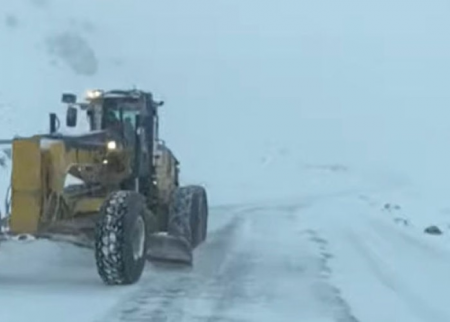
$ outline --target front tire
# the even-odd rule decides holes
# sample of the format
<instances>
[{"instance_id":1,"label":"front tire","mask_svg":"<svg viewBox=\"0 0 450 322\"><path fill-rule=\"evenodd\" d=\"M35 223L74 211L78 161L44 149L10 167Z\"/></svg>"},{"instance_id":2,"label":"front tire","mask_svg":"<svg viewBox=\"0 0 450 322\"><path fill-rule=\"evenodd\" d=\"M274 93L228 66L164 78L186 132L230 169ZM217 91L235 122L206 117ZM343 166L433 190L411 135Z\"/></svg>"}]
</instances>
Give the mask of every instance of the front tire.
<instances>
[{"instance_id":1,"label":"front tire","mask_svg":"<svg viewBox=\"0 0 450 322\"><path fill-rule=\"evenodd\" d=\"M147 244L147 235L148 225L150 224L146 215L146 209L144 197L134 191L118 191L112 193L105 201L100 210L101 216L96 226L95 233L95 256L98 273L105 284L110 285L123 285L132 284L138 281L142 275L146 260Z\"/></svg>"}]
</instances>

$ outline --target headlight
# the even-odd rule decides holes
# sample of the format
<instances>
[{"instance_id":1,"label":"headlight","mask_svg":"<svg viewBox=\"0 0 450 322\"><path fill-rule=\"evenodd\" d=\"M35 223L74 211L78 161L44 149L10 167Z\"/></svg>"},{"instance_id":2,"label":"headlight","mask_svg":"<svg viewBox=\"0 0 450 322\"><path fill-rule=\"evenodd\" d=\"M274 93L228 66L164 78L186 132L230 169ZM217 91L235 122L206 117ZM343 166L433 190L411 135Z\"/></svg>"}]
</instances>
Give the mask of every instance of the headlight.
<instances>
[{"instance_id":1,"label":"headlight","mask_svg":"<svg viewBox=\"0 0 450 322\"><path fill-rule=\"evenodd\" d=\"M88 99L94 99L98 98L102 96L102 91L98 90L89 90L86 95Z\"/></svg>"},{"instance_id":2,"label":"headlight","mask_svg":"<svg viewBox=\"0 0 450 322\"><path fill-rule=\"evenodd\" d=\"M109 150L115 150L117 147L117 143L114 141L109 141L107 144L108 151Z\"/></svg>"}]
</instances>

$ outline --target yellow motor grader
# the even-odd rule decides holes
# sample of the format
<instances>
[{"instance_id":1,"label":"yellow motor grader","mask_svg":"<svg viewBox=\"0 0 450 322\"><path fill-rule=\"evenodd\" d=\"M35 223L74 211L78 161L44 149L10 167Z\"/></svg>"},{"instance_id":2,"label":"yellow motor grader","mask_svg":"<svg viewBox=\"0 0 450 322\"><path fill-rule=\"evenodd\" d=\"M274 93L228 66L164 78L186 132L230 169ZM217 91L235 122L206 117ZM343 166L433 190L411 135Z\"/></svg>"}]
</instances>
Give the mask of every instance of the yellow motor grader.
<instances>
[{"instance_id":1,"label":"yellow motor grader","mask_svg":"<svg viewBox=\"0 0 450 322\"><path fill-rule=\"evenodd\" d=\"M65 119L67 128L76 128L80 112L85 114L90 130L85 133L70 135L60 133L60 120L55 113L50 113L50 133L12 140L11 210L9 218L9 229L12 234L27 234L48 238L69 237L74 241L93 248L99 276L107 285L132 284L140 279L147 259L175 261L191 265L193 260L192 250L207 238L208 203L206 191L202 186L195 185L179 186L179 163L172 152L158 137L158 107L164 103L155 101L151 93L139 90L95 90L88 93L86 100L78 103L76 95L68 93L62 95L62 102L68 106Z\"/></svg>"}]
</instances>

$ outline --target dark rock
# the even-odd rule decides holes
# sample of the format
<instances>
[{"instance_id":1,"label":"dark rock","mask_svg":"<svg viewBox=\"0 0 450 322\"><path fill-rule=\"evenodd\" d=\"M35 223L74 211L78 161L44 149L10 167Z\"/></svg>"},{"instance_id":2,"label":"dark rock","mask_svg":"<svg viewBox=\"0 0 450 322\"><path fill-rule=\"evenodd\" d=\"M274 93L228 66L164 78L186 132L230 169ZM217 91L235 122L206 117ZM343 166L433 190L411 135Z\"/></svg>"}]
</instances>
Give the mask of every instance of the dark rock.
<instances>
[{"instance_id":1,"label":"dark rock","mask_svg":"<svg viewBox=\"0 0 450 322\"><path fill-rule=\"evenodd\" d=\"M402 208L398 205L389 203L386 203L383 208L384 210L389 211L397 211L401 209Z\"/></svg>"},{"instance_id":2,"label":"dark rock","mask_svg":"<svg viewBox=\"0 0 450 322\"><path fill-rule=\"evenodd\" d=\"M409 226L409 221L406 219L397 217L397 218L394 219L395 223L404 225L405 226Z\"/></svg>"},{"instance_id":3,"label":"dark rock","mask_svg":"<svg viewBox=\"0 0 450 322\"><path fill-rule=\"evenodd\" d=\"M436 226L428 226L430 227L425 228L424 232L429 234L436 235L441 235L442 233L442 231Z\"/></svg>"}]
</instances>

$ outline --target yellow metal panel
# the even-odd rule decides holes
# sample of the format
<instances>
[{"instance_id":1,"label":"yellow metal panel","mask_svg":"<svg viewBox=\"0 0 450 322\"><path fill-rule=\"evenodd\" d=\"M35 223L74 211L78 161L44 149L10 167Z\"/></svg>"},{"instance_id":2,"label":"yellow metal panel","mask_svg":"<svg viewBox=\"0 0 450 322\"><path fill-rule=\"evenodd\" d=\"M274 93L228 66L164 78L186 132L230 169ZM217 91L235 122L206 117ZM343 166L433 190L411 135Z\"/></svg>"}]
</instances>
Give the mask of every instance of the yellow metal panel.
<instances>
[{"instance_id":1,"label":"yellow metal panel","mask_svg":"<svg viewBox=\"0 0 450 322\"><path fill-rule=\"evenodd\" d=\"M81 163L95 163L96 153L92 151L78 149L72 148L68 149L63 141L55 142L50 146L48 153L50 161L47 167L49 167L48 172L51 174L50 183L51 190L61 193L64 188L64 184L67 173L71 166Z\"/></svg>"},{"instance_id":2,"label":"yellow metal panel","mask_svg":"<svg viewBox=\"0 0 450 322\"><path fill-rule=\"evenodd\" d=\"M104 201L104 198L83 198L76 202L74 213L88 213L99 212L101 206Z\"/></svg>"},{"instance_id":3,"label":"yellow metal panel","mask_svg":"<svg viewBox=\"0 0 450 322\"><path fill-rule=\"evenodd\" d=\"M50 162L46 166L48 167L48 171L50 175L50 186L51 190L56 192L61 193L64 187L64 181L67 168L68 167L67 162L65 145L63 141L57 141L52 143L49 149L48 153Z\"/></svg>"},{"instance_id":4,"label":"yellow metal panel","mask_svg":"<svg viewBox=\"0 0 450 322\"><path fill-rule=\"evenodd\" d=\"M11 226L11 230L15 233L32 233L37 231L42 208L42 202L43 198L42 193L41 154L40 147L40 140L36 138L24 140L17 140L13 142L12 151L13 155L12 176L12 193Z\"/></svg>"}]
</instances>

